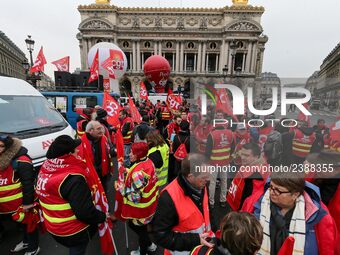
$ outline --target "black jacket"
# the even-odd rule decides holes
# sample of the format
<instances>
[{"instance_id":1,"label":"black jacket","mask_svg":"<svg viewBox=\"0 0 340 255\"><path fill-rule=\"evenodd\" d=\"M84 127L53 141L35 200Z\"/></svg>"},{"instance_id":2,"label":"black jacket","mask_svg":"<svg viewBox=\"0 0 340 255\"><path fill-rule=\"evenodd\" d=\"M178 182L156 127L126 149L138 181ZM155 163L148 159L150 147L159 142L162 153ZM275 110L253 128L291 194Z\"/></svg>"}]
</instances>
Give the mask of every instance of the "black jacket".
<instances>
[{"instance_id":1,"label":"black jacket","mask_svg":"<svg viewBox=\"0 0 340 255\"><path fill-rule=\"evenodd\" d=\"M178 215L174 204L168 192L165 189L160 196L156 211L152 222L151 223L152 228L152 232L151 236L155 243L162 247L170 250L185 251L190 251L195 247L200 244L199 234L191 233L180 233L172 231L172 228L178 224ZM203 191L199 200L195 200L195 196L193 191L188 185L184 179L184 178L181 174L177 179L180 185L184 191L185 195L190 197L202 213L204 208L202 207L203 199ZM213 217L211 212L210 219L213 232L216 230Z\"/></svg>"}]
</instances>

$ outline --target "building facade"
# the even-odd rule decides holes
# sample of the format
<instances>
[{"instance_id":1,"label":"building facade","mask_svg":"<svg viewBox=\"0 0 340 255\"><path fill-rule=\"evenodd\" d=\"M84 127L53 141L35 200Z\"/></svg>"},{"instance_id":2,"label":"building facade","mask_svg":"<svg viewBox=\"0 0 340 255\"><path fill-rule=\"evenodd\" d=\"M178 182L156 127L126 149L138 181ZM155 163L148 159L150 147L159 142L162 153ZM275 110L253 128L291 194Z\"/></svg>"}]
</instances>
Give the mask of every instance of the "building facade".
<instances>
[{"instance_id":1,"label":"building facade","mask_svg":"<svg viewBox=\"0 0 340 255\"><path fill-rule=\"evenodd\" d=\"M263 29L261 25L261 18L264 11L264 7L254 7L248 4L248 0L233 0L233 5L220 8L148 8L118 7L105 0L97 0L95 4L78 6L81 17L77 38L79 42L81 57L81 70L89 70L87 55L91 47L99 42L112 42L119 46L126 54L128 61L128 70L125 76L121 79L119 83L132 86L134 93L138 91L139 83L143 78L143 64L147 58L154 54L162 55L169 61L171 68L171 74L170 81L174 87L181 86L192 83L203 84L208 82L232 81L236 78L242 81L237 84L244 89L247 84L254 85L261 75L265 45L268 40L267 36L263 35Z\"/></svg>"},{"instance_id":2,"label":"building facade","mask_svg":"<svg viewBox=\"0 0 340 255\"><path fill-rule=\"evenodd\" d=\"M281 81L279 77L278 77L276 73L266 72L265 72L261 74L261 84L258 94L260 95L260 99L263 104L268 98L272 98L273 93L272 92L273 87L278 88L278 93L279 93L278 97L280 97L280 93Z\"/></svg>"},{"instance_id":3,"label":"building facade","mask_svg":"<svg viewBox=\"0 0 340 255\"><path fill-rule=\"evenodd\" d=\"M24 53L1 31L0 32L0 75L13 77L21 79L25 79L26 77L25 70L23 66L23 62L27 61L27 59Z\"/></svg>"},{"instance_id":4,"label":"building facade","mask_svg":"<svg viewBox=\"0 0 340 255\"><path fill-rule=\"evenodd\" d=\"M318 76L318 84L316 93L321 100L324 105L330 110L335 112L340 113L340 42L330 53L324 60L321 66L320 65L320 70Z\"/></svg>"}]
</instances>

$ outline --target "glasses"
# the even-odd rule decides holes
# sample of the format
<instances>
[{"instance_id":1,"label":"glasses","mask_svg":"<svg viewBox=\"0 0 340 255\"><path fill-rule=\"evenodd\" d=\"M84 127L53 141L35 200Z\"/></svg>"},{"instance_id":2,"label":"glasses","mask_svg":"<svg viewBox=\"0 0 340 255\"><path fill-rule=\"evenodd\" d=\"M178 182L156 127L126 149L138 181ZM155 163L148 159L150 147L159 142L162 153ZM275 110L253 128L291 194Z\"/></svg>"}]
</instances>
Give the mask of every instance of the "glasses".
<instances>
[{"instance_id":1,"label":"glasses","mask_svg":"<svg viewBox=\"0 0 340 255\"><path fill-rule=\"evenodd\" d=\"M270 184L269 188L274 194L278 196L282 194L292 193L289 191L282 191L276 188L271 185Z\"/></svg>"}]
</instances>

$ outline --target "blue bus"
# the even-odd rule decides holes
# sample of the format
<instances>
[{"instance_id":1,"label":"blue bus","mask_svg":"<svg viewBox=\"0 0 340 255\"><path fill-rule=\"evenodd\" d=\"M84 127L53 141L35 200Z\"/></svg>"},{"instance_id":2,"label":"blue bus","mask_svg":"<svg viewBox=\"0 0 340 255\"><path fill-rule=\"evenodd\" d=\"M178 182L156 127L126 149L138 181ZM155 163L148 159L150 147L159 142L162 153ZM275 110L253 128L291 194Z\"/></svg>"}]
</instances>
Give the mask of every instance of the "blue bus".
<instances>
[{"instance_id":1,"label":"blue bus","mask_svg":"<svg viewBox=\"0 0 340 255\"><path fill-rule=\"evenodd\" d=\"M64 115L71 126L76 130L77 119L79 115L76 111L76 108L81 108L94 107L98 105L102 106L104 92L75 92L53 91L41 91L41 94L44 95L49 102ZM119 97L119 95L113 92L110 96Z\"/></svg>"}]
</instances>

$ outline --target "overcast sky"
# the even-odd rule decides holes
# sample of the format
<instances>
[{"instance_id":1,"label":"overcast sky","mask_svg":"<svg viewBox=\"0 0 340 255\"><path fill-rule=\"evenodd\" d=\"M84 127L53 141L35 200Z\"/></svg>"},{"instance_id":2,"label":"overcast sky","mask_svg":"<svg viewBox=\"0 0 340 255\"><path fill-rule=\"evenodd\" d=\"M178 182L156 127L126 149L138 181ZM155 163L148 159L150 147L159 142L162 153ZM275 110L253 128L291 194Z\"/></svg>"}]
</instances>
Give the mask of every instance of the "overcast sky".
<instances>
[{"instance_id":1,"label":"overcast sky","mask_svg":"<svg viewBox=\"0 0 340 255\"><path fill-rule=\"evenodd\" d=\"M249 4L265 7L265 12L262 17L262 25L265 33L269 38L265 52L263 71L275 72L281 77L308 77L316 70L318 70L323 60L340 41L340 0L249 0ZM76 37L81 16L77 10L78 5L95 3L95 0L0 0L0 29L20 48L28 55L24 41L29 33L35 41L34 60L41 44L44 48L44 52L48 63L45 67L46 73L52 77L55 68L50 62L68 55L71 57L71 71L80 66L80 55L78 41ZM135 0L112 0L111 5L141 7L145 6L154 7L160 6L165 7L221 7L232 4L232 0Z\"/></svg>"}]
</instances>

